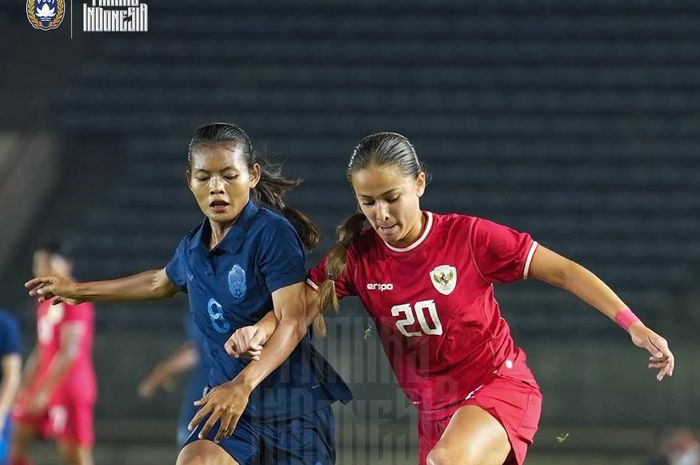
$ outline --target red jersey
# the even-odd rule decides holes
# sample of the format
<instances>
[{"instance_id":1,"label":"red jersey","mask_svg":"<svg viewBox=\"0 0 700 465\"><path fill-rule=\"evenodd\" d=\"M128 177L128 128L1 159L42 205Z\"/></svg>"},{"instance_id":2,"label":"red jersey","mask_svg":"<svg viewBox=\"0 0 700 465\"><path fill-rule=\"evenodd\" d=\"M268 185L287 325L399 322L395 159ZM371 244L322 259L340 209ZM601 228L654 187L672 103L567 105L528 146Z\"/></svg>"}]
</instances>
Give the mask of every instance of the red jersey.
<instances>
[{"instance_id":1,"label":"red jersey","mask_svg":"<svg viewBox=\"0 0 700 465\"><path fill-rule=\"evenodd\" d=\"M37 370L35 379L36 387L41 385L51 363L55 357L61 345L61 332L64 326L68 324L80 326L80 339L75 360L68 373L65 377L57 386L52 398L59 399L67 396L89 402L94 401L96 396L96 380L92 360L92 351L94 331L94 308L92 303L83 303L76 305L71 305L64 303L53 305L49 301L38 304L37 313Z\"/></svg>"},{"instance_id":2,"label":"red jersey","mask_svg":"<svg viewBox=\"0 0 700 465\"><path fill-rule=\"evenodd\" d=\"M526 278L537 243L528 235L480 218L454 214L443 215L425 212L425 227L420 237L410 246L399 248L385 243L372 228L365 229L349 249L347 266L343 274L336 278L336 291L339 298L351 295L358 296L374 321L384 349L396 376L407 396L421 412L435 411L462 401L495 376L501 375L519 378L537 386L525 364L525 353L513 344L508 325L502 317L494 295L493 283L506 283ZM325 259L309 274L309 285L315 287L326 279Z\"/></svg>"}]
</instances>

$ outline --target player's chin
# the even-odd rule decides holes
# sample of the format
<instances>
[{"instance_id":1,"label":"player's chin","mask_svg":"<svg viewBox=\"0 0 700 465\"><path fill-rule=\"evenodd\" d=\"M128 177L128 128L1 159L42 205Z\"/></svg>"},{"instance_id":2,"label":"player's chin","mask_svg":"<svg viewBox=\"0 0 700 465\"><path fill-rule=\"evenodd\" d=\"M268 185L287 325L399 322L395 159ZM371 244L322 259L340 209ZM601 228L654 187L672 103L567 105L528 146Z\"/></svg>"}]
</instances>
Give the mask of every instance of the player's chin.
<instances>
[{"instance_id":1,"label":"player's chin","mask_svg":"<svg viewBox=\"0 0 700 465\"><path fill-rule=\"evenodd\" d=\"M232 208L228 208L227 211L221 212L214 211L210 209L203 210L203 212L208 219L214 222L222 224L229 224L234 221L237 216L238 215L234 213Z\"/></svg>"}]
</instances>

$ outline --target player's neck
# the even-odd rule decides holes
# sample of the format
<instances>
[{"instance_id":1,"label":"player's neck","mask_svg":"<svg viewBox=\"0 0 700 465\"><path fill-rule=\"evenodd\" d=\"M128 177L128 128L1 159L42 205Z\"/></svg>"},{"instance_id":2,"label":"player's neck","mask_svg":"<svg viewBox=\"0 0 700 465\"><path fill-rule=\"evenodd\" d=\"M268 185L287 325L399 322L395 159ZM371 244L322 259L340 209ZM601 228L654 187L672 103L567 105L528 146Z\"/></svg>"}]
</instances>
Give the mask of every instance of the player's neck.
<instances>
[{"instance_id":1,"label":"player's neck","mask_svg":"<svg viewBox=\"0 0 700 465\"><path fill-rule=\"evenodd\" d=\"M419 220L414 228L412 228L409 232L399 243L390 245L397 247L406 247L411 245L419 239L422 235L425 229L427 223L425 214L421 210Z\"/></svg>"},{"instance_id":2,"label":"player's neck","mask_svg":"<svg viewBox=\"0 0 700 465\"><path fill-rule=\"evenodd\" d=\"M235 223L235 219L232 223L225 224L214 222L210 220L210 229L209 248L210 250L217 246L225 237L226 235L231 229Z\"/></svg>"}]
</instances>

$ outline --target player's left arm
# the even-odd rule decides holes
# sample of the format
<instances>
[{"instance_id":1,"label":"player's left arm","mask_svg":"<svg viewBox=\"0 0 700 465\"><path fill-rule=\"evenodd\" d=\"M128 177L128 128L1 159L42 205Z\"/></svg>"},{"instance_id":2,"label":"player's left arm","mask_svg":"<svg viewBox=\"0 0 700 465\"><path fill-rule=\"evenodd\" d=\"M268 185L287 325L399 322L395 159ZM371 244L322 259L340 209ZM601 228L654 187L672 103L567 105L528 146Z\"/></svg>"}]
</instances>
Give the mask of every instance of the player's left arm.
<instances>
[{"instance_id":1,"label":"player's left arm","mask_svg":"<svg viewBox=\"0 0 700 465\"><path fill-rule=\"evenodd\" d=\"M252 361L232 380L216 387L194 404L202 407L190 422L189 428L191 429L208 415L211 414L199 434L199 438L204 438L212 427L220 421L219 429L215 438L215 443L232 434L237 423L247 404L250 392L286 360L306 334L307 326L304 283L296 283L279 289L271 293L274 311L278 324L266 344L266 350L261 353L259 360Z\"/></svg>"},{"instance_id":2,"label":"player's left arm","mask_svg":"<svg viewBox=\"0 0 700 465\"><path fill-rule=\"evenodd\" d=\"M40 388L36 393L30 404L29 408L30 412L40 412L47 406L52 394L58 385L66 376L77 359L80 353L81 342L87 331L86 323L82 321L66 321L61 325L60 334L60 345L59 349L49 365L46 376Z\"/></svg>"},{"instance_id":3,"label":"player's left arm","mask_svg":"<svg viewBox=\"0 0 700 465\"><path fill-rule=\"evenodd\" d=\"M544 247L539 245L534 254L529 271L528 276L569 291L614 321L619 317L618 313L628 308L623 301L617 296L613 290L594 274L582 266ZM651 354L649 368L658 369L657 380L661 381L666 376L672 376L675 362L674 357L665 339L647 327L640 321L636 321L629 326L627 330L634 344L639 347L645 349Z\"/></svg>"}]
</instances>

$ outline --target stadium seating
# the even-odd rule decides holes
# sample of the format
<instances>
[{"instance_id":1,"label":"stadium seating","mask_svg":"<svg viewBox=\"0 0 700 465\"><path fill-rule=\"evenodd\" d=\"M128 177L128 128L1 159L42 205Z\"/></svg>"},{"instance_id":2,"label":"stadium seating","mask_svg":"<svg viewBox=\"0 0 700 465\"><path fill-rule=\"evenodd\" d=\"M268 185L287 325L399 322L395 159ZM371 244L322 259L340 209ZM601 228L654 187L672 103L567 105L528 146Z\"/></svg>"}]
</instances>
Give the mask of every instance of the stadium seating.
<instances>
[{"instance_id":1,"label":"stadium seating","mask_svg":"<svg viewBox=\"0 0 700 465\"><path fill-rule=\"evenodd\" d=\"M590 267L648 318L660 318L673 293L685 285L700 256L700 222L696 213L700 200L700 132L697 115L700 75L700 18L697 5L689 0L670 4L639 0L617 6L601 0L567 3L556 0L484 2L447 0L437 4L414 1L371 2L237 1L233 15L220 15L231 3L221 0L201 4L179 0L152 11L148 34L93 36L93 57L77 69L71 84L58 93L53 120L76 142L88 131L114 146L126 164L125 175L110 180L109 202L86 213L82 235L76 238L87 276L106 277L166 262L183 233L198 223L200 217L182 179L188 138L197 124L214 120L238 121L278 161L286 160L286 173L307 179L291 200L317 220L325 234L321 250L332 244L333 227L355 208L342 170L354 144L362 135L379 130L397 130L411 138L434 175L424 206L435 211L456 211L483 216L532 233L539 242ZM538 285L522 284L497 291L518 330L554 331L570 325L597 331L606 321L593 313L568 309L581 306L575 299Z\"/></svg>"}]
</instances>

